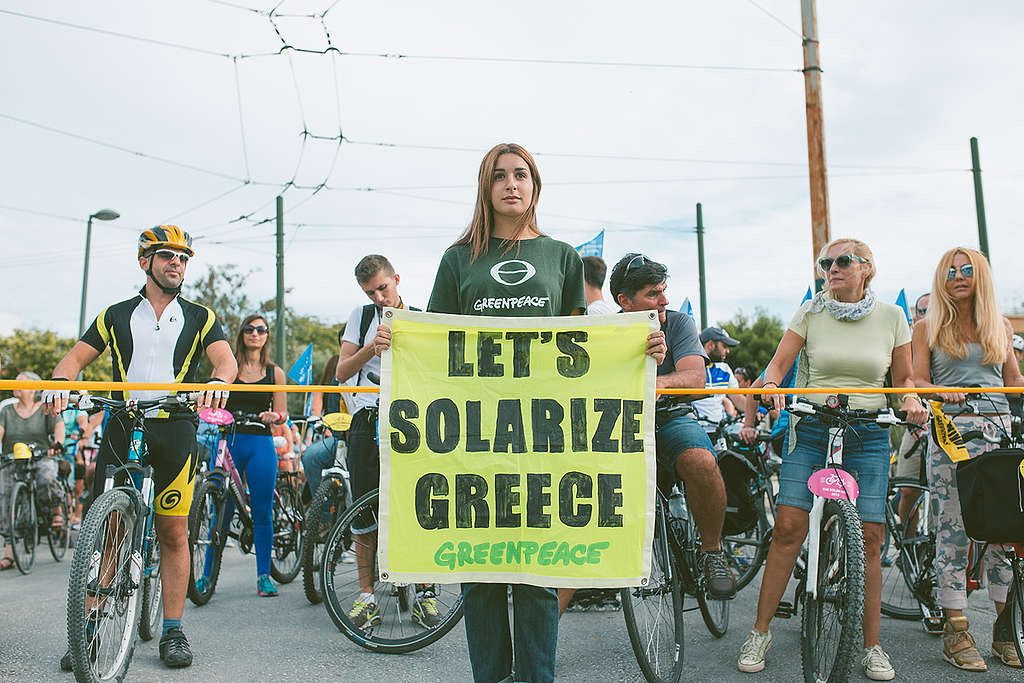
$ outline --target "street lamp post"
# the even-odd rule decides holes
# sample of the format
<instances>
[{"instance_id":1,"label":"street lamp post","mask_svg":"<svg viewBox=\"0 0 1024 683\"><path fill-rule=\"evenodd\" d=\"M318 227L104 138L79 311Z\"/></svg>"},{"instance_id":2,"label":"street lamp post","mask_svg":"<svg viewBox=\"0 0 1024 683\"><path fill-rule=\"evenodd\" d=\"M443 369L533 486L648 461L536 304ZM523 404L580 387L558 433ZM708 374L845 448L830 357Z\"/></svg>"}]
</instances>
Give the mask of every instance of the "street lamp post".
<instances>
[{"instance_id":1,"label":"street lamp post","mask_svg":"<svg viewBox=\"0 0 1024 683\"><path fill-rule=\"evenodd\" d=\"M84 261L79 327L79 338L84 332L86 311L87 291L91 236L91 226L94 218L105 221L113 221L120 217L119 213L110 209L103 209L92 214L88 217Z\"/></svg>"}]
</instances>

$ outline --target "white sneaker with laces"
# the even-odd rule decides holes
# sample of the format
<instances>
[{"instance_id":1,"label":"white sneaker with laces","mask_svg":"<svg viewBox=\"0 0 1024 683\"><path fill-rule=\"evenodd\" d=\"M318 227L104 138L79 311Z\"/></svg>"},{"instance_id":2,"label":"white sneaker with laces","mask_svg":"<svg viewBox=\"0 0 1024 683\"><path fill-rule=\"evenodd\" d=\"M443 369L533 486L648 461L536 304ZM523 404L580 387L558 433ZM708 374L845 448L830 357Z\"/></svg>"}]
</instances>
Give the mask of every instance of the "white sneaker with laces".
<instances>
[{"instance_id":1,"label":"white sneaker with laces","mask_svg":"<svg viewBox=\"0 0 1024 683\"><path fill-rule=\"evenodd\" d=\"M749 633L746 640L741 648L740 656L738 662L738 668L741 672L750 673L755 673L765 669L765 654L772 644L772 636L770 632L760 633L755 629Z\"/></svg>"},{"instance_id":2,"label":"white sneaker with laces","mask_svg":"<svg viewBox=\"0 0 1024 683\"><path fill-rule=\"evenodd\" d=\"M865 675L870 679L876 681L889 681L895 679L895 672L888 655L883 650L880 645L877 644L869 648L865 648L862 663Z\"/></svg>"}]
</instances>

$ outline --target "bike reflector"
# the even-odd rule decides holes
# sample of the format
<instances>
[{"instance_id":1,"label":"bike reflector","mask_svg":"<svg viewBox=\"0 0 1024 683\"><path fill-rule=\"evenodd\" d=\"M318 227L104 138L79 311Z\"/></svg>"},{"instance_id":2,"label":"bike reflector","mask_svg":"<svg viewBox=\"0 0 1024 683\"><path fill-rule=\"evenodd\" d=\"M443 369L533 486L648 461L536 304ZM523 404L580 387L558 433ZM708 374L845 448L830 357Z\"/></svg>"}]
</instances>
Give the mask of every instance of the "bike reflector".
<instances>
[{"instance_id":1,"label":"bike reflector","mask_svg":"<svg viewBox=\"0 0 1024 683\"><path fill-rule=\"evenodd\" d=\"M942 403L937 401L930 401L930 410L933 418L931 428L935 440L950 458L952 462L957 463L969 459L970 455L964 445L962 436L950 418L942 411Z\"/></svg>"},{"instance_id":2,"label":"bike reflector","mask_svg":"<svg viewBox=\"0 0 1024 683\"><path fill-rule=\"evenodd\" d=\"M855 501L859 494L859 487L853 476L844 470L836 468L826 468L815 472L807 480L807 486L813 494L827 499Z\"/></svg>"},{"instance_id":3,"label":"bike reflector","mask_svg":"<svg viewBox=\"0 0 1024 683\"><path fill-rule=\"evenodd\" d=\"M207 408L200 411L199 416L202 421L215 425L223 426L233 423L234 419L231 413L227 410L216 408Z\"/></svg>"},{"instance_id":4,"label":"bike reflector","mask_svg":"<svg viewBox=\"0 0 1024 683\"><path fill-rule=\"evenodd\" d=\"M14 444L13 451L13 455L14 459L30 459L32 454L28 446L24 443L19 442Z\"/></svg>"}]
</instances>

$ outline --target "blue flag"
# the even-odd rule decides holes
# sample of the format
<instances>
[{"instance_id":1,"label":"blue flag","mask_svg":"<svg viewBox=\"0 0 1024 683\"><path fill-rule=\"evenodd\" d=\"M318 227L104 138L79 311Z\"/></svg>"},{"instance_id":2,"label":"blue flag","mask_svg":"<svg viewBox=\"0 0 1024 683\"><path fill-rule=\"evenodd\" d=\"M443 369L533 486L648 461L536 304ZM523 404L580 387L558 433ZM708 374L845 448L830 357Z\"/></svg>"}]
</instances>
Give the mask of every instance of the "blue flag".
<instances>
[{"instance_id":1,"label":"blue flag","mask_svg":"<svg viewBox=\"0 0 1024 683\"><path fill-rule=\"evenodd\" d=\"M602 229L593 239L583 244L576 247L576 249L580 257L593 256L602 257L603 253L603 248L604 230Z\"/></svg>"},{"instance_id":2,"label":"blue flag","mask_svg":"<svg viewBox=\"0 0 1024 683\"><path fill-rule=\"evenodd\" d=\"M907 303L905 290L901 289L895 303L898 306L903 309L908 325L913 325L912 317Z\"/></svg>"},{"instance_id":3,"label":"blue flag","mask_svg":"<svg viewBox=\"0 0 1024 683\"><path fill-rule=\"evenodd\" d=\"M692 306L688 297L684 301L679 310L681 312L687 315L692 319L694 319L694 314Z\"/></svg>"},{"instance_id":4,"label":"blue flag","mask_svg":"<svg viewBox=\"0 0 1024 683\"><path fill-rule=\"evenodd\" d=\"M311 342L288 371L288 377L298 384L307 385L311 384L312 370L312 353L313 345Z\"/></svg>"}]
</instances>

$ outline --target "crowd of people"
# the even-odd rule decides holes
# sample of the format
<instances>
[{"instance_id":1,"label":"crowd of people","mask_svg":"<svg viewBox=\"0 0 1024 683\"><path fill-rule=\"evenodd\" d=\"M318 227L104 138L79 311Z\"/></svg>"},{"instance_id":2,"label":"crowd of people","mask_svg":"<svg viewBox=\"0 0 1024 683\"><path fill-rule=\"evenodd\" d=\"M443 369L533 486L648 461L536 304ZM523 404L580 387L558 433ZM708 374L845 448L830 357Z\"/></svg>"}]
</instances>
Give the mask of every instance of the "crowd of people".
<instances>
[{"instance_id":1,"label":"crowd of people","mask_svg":"<svg viewBox=\"0 0 1024 683\"><path fill-rule=\"evenodd\" d=\"M542 233L535 219L542 181L534 158L519 144L500 144L481 160L473 219L441 259L426 308L427 312L499 316L611 315L620 312L657 310L660 326L637 351L657 362L657 388L708 389L694 404L698 419L680 414L656 429L657 467L683 483L701 539L700 570L709 594L718 599L732 599L737 586L720 541L727 496L709 433L726 416L743 416L742 439L756 440L759 419L776 425L775 452L782 460L774 533L761 584L756 617L737 659L740 672L762 671L773 640L769 627L806 534L812 497L805 484L813 468L824 464L828 428L813 417L786 416L782 395L764 395L764 406L751 397L715 394L725 387L778 388L795 363L795 386L877 388L886 384L907 389L895 403L913 423L924 424L928 415L921 398L962 405L966 396L940 391L942 386L1024 386L1019 364L1024 344L998 311L988 261L976 250L955 246L938 259L930 292L917 300L912 330L900 308L879 301L871 287L877 266L869 245L854 238L834 239L822 249L816 264L825 288L797 309L768 367L731 369L725 359L739 342L718 326L699 330L689 315L668 309L666 266L642 253L626 253L610 268L610 302L602 297L608 268L598 256L582 259L572 247ZM201 353L214 365L209 383L284 384L284 372L268 359L269 322L258 313L244 318L231 347L214 311L179 296L189 258L194 255L190 236L176 226L157 226L140 236L137 259L147 283L137 295L105 309L51 374L54 380L69 380L110 346L115 381L195 382ZM475 582L463 584L466 636L475 681L553 681L559 617L573 593L532 585ZM180 625L189 566L185 524L198 460L195 417L154 416L145 436L155 470L157 530L163 552L164 624L159 653L169 667L189 666L194 655ZM268 574L271 537L270 501L281 452L291 453L289 420L283 392L203 392L199 405L255 413L262 425L236 429L230 449L252 495L257 593L269 597L278 593ZM862 667L871 680L892 680L896 666L880 644L881 550L890 458L889 431L871 424L857 427L846 443L846 466L858 474L866 556ZM939 600L947 615L941 654L954 667L977 671L986 667L964 617L966 537L949 460L933 442L924 455L941 520L937 545ZM380 355L391 346L391 329L381 321L383 308L407 306L398 292L400 277L386 257L374 253L359 260L354 277L370 302L351 311L320 383L368 386L380 380ZM345 410L353 416L347 435L335 435L307 447L299 440L306 480L313 491L344 445L354 499L377 486L380 466L372 394L315 394L312 404L315 415ZM58 419L68 403L67 390L15 391L16 403L0 409L4 453L15 440L30 440L47 449L71 436L86 446L96 426L80 415ZM383 619L373 594L376 525L357 526L361 593L349 614L357 624L371 628ZM980 416L955 418L960 429L989 429L1021 406L1002 394L985 394ZM112 418L104 427L97 465L115 461L126 445L124 426ZM1003 610L1009 576L993 561L988 589L997 611ZM991 652L1004 666L1022 667L1008 636L994 632ZM417 601L415 619L426 628L436 621L437 607L427 598ZM875 409L887 404L882 394L853 394L852 408ZM500 278L501 266L524 265L527 278ZM57 471L55 463L39 470L40 484L50 487ZM87 473L84 462L72 472L81 487ZM103 482L93 478L93 495L102 493ZM972 456L992 446L972 443ZM508 592L515 620L509 623ZM285 442L275 448L275 431Z\"/></svg>"}]
</instances>

